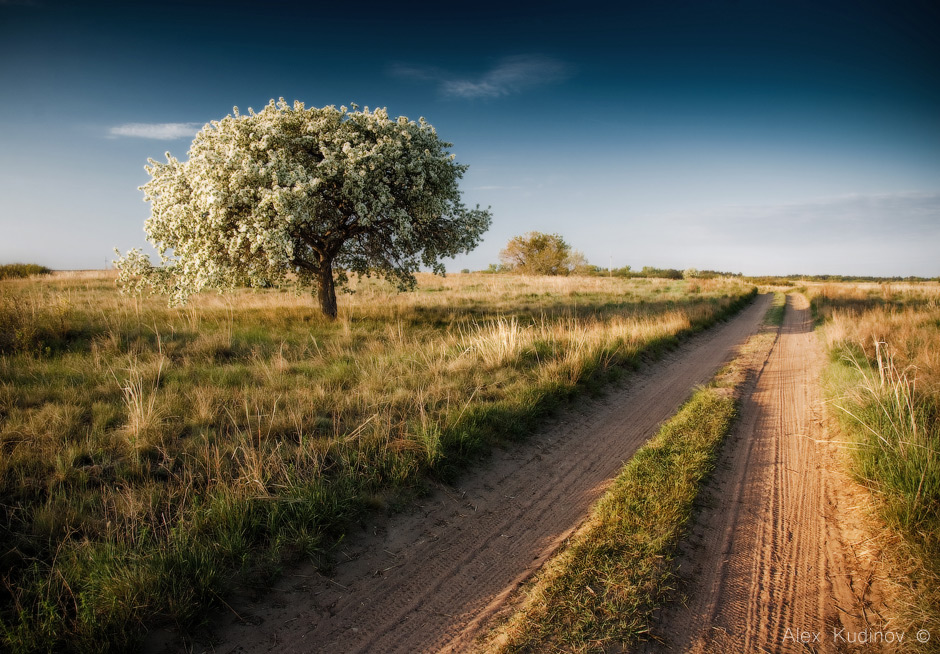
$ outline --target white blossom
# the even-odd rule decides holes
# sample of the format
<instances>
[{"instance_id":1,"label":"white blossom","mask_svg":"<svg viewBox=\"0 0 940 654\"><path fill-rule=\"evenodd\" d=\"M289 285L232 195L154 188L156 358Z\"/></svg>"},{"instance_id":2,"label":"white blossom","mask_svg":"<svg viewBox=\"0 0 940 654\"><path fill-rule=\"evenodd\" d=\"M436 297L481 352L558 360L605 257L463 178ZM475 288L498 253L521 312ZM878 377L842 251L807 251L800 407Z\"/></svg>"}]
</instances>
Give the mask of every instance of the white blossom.
<instances>
[{"instance_id":1,"label":"white blossom","mask_svg":"<svg viewBox=\"0 0 940 654\"><path fill-rule=\"evenodd\" d=\"M389 119L386 109L306 108L299 101L290 106L282 99L257 112L230 115L206 125L194 138L185 162L166 154L166 163L149 160L150 181L141 188L152 212L144 226L148 239L160 252L162 266L154 267L139 250L132 250L117 261L125 288L137 291L148 288L170 293L172 303L184 303L189 296L207 287L229 288L238 284L279 283L291 275L318 287L323 311L335 316L334 276L342 284L347 271L386 276L405 288L414 285L414 274L422 264L443 273L440 259L473 249L492 220L488 210L467 210L461 203L458 182L466 169L446 150L451 145L440 140L426 120Z\"/></svg>"}]
</instances>

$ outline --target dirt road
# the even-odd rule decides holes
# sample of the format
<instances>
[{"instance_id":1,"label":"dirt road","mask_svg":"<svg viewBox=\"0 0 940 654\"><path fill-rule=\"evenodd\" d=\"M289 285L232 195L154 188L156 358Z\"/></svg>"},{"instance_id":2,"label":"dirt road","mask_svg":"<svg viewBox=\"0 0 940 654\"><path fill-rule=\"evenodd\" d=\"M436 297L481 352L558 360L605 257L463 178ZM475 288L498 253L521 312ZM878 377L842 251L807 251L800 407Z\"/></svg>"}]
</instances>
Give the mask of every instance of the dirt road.
<instances>
[{"instance_id":1,"label":"dirt road","mask_svg":"<svg viewBox=\"0 0 940 654\"><path fill-rule=\"evenodd\" d=\"M442 487L408 514L372 519L363 531L351 534L334 575L327 579L311 568L292 572L257 605L233 604L240 617L217 630L216 652L369 652L396 653L466 651L487 619L500 609L516 588L531 575L584 518L592 504L629 457L690 394L695 386L706 382L759 325L770 301L765 295L733 319L698 335L659 362L629 377L626 383L600 400L579 400L579 406L522 445L499 452L455 487Z\"/></svg>"},{"instance_id":2,"label":"dirt road","mask_svg":"<svg viewBox=\"0 0 940 654\"><path fill-rule=\"evenodd\" d=\"M880 632L884 640L896 640L897 636L884 636L875 570L876 563L865 547L866 538L854 506L860 501L858 491L841 472L839 454L824 426L822 401L818 380L825 361L821 343L813 332L809 305L802 295L789 296L784 326L750 393L745 396L738 424L723 448L720 466L707 491L709 496L678 561L689 600L664 612L652 633L660 640L641 649L646 652L728 653L733 652L810 652L879 651L878 646L856 644Z\"/></svg>"}]
</instances>

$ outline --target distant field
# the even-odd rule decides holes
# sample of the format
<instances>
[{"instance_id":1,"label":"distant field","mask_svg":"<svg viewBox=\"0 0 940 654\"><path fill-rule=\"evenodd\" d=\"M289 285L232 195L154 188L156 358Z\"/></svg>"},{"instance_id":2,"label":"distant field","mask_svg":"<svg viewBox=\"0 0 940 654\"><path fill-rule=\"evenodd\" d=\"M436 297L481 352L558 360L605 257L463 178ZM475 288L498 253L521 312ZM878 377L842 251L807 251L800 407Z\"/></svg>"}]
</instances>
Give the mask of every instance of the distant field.
<instances>
[{"instance_id":1,"label":"distant field","mask_svg":"<svg viewBox=\"0 0 940 654\"><path fill-rule=\"evenodd\" d=\"M0 560L0 635L7 649L96 649L133 643L145 625L164 619L186 626L199 622L207 606L218 605L237 570L242 581L265 580L284 560L323 553L358 513L394 502L428 474L447 478L499 441L524 436L540 418L579 388L596 384L738 308L754 289L741 281L526 277L476 274L421 277L417 291L398 295L376 280L353 280L354 294L341 296L338 321L324 321L310 296L274 290L199 295L187 308L169 309L162 298L133 299L118 295L111 274L62 274L0 283Z\"/></svg>"}]
</instances>

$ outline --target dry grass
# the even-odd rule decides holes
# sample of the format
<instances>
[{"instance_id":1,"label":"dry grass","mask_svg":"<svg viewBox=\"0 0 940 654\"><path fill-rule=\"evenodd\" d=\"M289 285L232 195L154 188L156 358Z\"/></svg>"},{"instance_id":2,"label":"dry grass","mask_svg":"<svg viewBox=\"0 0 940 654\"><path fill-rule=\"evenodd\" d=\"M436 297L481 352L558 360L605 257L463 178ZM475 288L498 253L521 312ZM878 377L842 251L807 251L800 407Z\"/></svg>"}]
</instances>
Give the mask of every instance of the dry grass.
<instances>
[{"instance_id":1,"label":"dry grass","mask_svg":"<svg viewBox=\"0 0 940 654\"><path fill-rule=\"evenodd\" d=\"M524 436L554 406L587 385L595 384L734 310L751 288L733 280L696 280L696 293L684 281L465 275L421 278L417 291L398 295L375 280L355 280L335 322L323 321L309 296L274 290L198 296L187 309L169 309L161 298L135 299L118 296L110 273L97 273L3 282L0 286L0 333L14 333L0 341L0 526L0 639L10 651L127 648L155 620L194 625L241 570L241 579L262 578L288 558L321 555L358 513L418 487L424 474L448 478L500 440Z\"/></svg>"},{"instance_id":2,"label":"dry grass","mask_svg":"<svg viewBox=\"0 0 940 654\"><path fill-rule=\"evenodd\" d=\"M936 284L844 284L820 286L812 290L814 307L825 324L824 334L833 359L827 376L832 406L844 429L855 438L850 452L852 471L861 482L871 490L881 517L891 534L883 538L893 568L903 573L894 577L904 580L905 618L912 630L924 628L940 634L940 444L940 316L940 287Z\"/></svg>"}]
</instances>

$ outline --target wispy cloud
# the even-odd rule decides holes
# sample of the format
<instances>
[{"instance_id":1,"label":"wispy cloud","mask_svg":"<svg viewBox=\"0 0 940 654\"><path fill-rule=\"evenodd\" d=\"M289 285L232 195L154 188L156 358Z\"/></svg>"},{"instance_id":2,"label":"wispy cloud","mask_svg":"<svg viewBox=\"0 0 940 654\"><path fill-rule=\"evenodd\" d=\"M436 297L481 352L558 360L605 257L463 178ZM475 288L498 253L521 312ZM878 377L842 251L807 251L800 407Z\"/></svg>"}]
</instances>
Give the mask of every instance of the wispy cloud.
<instances>
[{"instance_id":1,"label":"wispy cloud","mask_svg":"<svg viewBox=\"0 0 940 654\"><path fill-rule=\"evenodd\" d=\"M191 138L203 127L201 123L190 122L186 123L128 123L110 128L109 133L110 137L128 137L161 140L174 140L184 138Z\"/></svg>"},{"instance_id":2,"label":"wispy cloud","mask_svg":"<svg viewBox=\"0 0 940 654\"><path fill-rule=\"evenodd\" d=\"M900 192L881 194L855 194L801 202L769 205L731 206L694 213L673 215L675 222L710 230L760 235L762 229L778 231L777 237L798 242L809 233L816 239L830 239L835 242L921 238L940 233L940 193Z\"/></svg>"},{"instance_id":3,"label":"wispy cloud","mask_svg":"<svg viewBox=\"0 0 940 654\"><path fill-rule=\"evenodd\" d=\"M445 97L469 99L486 98L496 98L515 94L539 86L563 81L571 76L574 71L573 66L565 62L548 57L532 55L521 55L502 59L489 70L475 77L460 76L438 68L403 65L392 66L391 73L396 76L436 84L440 93Z\"/></svg>"}]
</instances>

